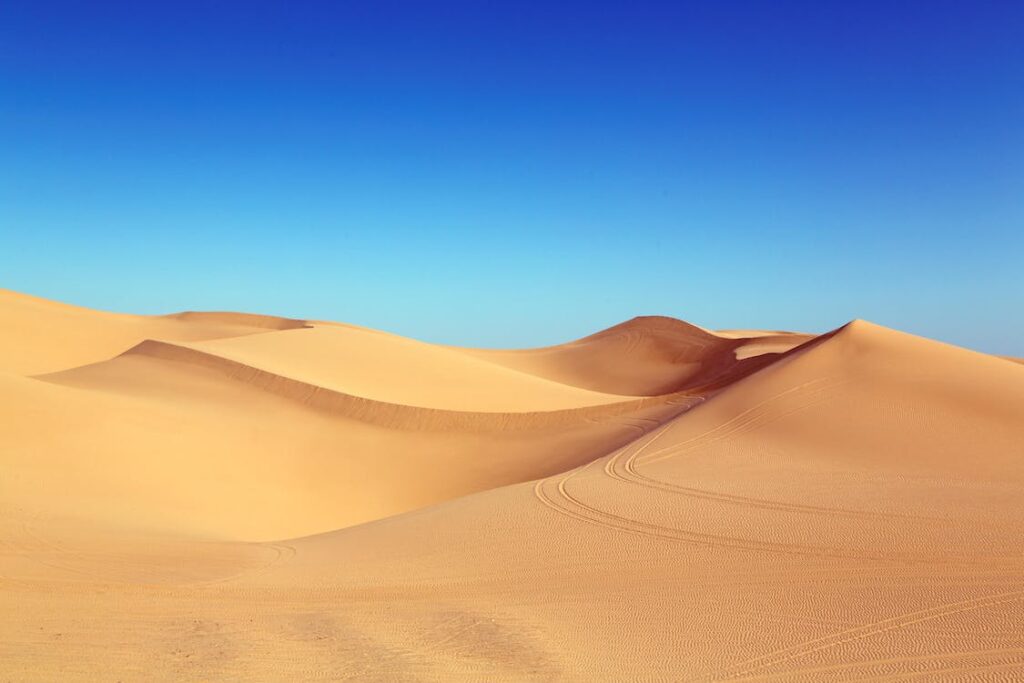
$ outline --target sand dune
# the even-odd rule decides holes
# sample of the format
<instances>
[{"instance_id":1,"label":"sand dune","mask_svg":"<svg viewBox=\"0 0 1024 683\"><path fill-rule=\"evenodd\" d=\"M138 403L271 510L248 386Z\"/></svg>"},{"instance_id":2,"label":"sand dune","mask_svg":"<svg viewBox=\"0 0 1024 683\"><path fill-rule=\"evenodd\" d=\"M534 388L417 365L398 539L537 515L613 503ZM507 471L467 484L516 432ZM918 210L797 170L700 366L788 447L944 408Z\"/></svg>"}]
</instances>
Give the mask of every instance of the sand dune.
<instances>
[{"instance_id":1,"label":"sand dune","mask_svg":"<svg viewBox=\"0 0 1024 683\"><path fill-rule=\"evenodd\" d=\"M437 347L353 326L239 315L115 316L9 294L0 300L0 319L18 321L18 334L5 336L6 372L0 373L0 466L0 611L0 673L12 680L537 680L937 680L1015 680L1024 677L1024 371L1021 365L858 321L821 336L747 330L714 333L670 318L638 318L566 345L517 352Z\"/></svg>"},{"instance_id":2,"label":"sand dune","mask_svg":"<svg viewBox=\"0 0 1024 683\"><path fill-rule=\"evenodd\" d=\"M754 359L766 353L782 353L809 339L806 335L782 335L787 338L768 349L761 333L753 333L748 337L719 335L677 319L649 316L639 317L571 343L545 348L507 351L483 350L467 351L480 358L512 368L567 384L601 392L650 396L686 390L704 390L725 385L765 365L773 358ZM755 343L760 350L742 351Z\"/></svg>"},{"instance_id":3,"label":"sand dune","mask_svg":"<svg viewBox=\"0 0 1024 683\"><path fill-rule=\"evenodd\" d=\"M62 370L109 358L146 339L199 340L252 334L272 329L284 329L304 326L304 322L266 316L231 313L182 313L165 316L139 316L103 312L73 306L0 289L0 327L5 331L0 337L0 372L30 375Z\"/></svg>"},{"instance_id":4,"label":"sand dune","mask_svg":"<svg viewBox=\"0 0 1024 683\"><path fill-rule=\"evenodd\" d=\"M477 413L416 408L339 394L171 344L147 341L142 347L110 361L37 379L7 378L18 382L4 390L5 406L14 418L1 436L10 447L4 465L22 471L24 479L5 499L51 512L114 523L125 520L163 530L251 540L264 540L318 532L386 516L477 490L525 480L578 465L628 441L695 399L674 395L571 410L519 413ZM56 493L42 507L34 496L41 487ZM49 456L41 462L35 455L40 449Z\"/></svg>"},{"instance_id":5,"label":"sand dune","mask_svg":"<svg viewBox=\"0 0 1024 683\"><path fill-rule=\"evenodd\" d=\"M316 533L384 517L468 493L535 478L583 464L635 438L700 398L678 393L649 397L618 396L581 389L484 361L469 354L355 327L230 314L182 314L164 317L202 328L178 336L239 331L222 326L246 324L242 335L195 343L145 340L107 360L29 378L7 376L2 400L12 418L0 437L10 447L4 463L23 477L3 498L45 514L173 532L255 541ZM145 317L137 317L132 333L152 328ZM35 495L40 488L54 493L43 502Z\"/></svg>"}]
</instances>

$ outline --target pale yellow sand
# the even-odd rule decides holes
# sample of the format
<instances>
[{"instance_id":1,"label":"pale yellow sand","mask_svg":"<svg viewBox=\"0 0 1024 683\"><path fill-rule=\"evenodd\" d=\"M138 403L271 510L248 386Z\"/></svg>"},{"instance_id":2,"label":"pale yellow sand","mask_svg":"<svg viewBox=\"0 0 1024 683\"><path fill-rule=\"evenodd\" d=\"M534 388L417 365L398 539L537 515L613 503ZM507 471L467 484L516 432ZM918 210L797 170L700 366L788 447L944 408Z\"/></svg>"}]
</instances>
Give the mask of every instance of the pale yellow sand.
<instances>
[{"instance_id":1,"label":"pale yellow sand","mask_svg":"<svg viewBox=\"0 0 1024 683\"><path fill-rule=\"evenodd\" d=\"M96 313L8 293L0 299L0 321L18 321L2 342L7 359L0 381L0 680L22 681L821 680L1019 680L1024 676L1024 367L859 321L790 349L790 333L718 335L670 319L638 319L564 346L515 352L439 348L349 326L230 315L148 318Z\"/></svg>"}]
</instances>

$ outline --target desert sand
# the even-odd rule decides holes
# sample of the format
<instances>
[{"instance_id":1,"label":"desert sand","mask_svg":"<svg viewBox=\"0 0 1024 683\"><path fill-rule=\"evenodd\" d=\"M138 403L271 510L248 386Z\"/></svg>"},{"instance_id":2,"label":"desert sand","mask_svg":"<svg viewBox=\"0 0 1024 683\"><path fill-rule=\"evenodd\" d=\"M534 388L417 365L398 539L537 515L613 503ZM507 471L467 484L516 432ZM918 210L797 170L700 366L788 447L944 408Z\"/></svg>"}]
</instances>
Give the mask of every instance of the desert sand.
<instances>
[{"instance_id":1,"label":"desert sand","mask_svg":"<svg viewBox=\"0 0 1024 683\"><path fill-rule=\"evenodd\" d=\"M1024 680L1024 365L857 320L823 335L754 330L712 331L670 318L640 317L569 343L545 348L501 351L438 346L346 324L236 313L137 316L93 311L0 289L0 681L863 681Z\"/></svg>"}]
</instances>

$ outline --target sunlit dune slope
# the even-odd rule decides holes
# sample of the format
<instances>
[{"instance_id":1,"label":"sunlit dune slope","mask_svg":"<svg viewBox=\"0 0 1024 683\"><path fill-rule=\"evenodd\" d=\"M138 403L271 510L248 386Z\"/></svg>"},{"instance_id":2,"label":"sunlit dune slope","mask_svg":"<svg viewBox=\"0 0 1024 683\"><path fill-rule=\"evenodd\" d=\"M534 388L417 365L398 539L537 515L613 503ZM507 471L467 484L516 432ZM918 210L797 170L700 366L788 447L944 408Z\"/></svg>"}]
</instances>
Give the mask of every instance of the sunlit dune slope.
<instances>
[{"instance_id":1,"label":"sunlit dune slope","mask_svg":"<svg viewBox=\"0 0 1024 683\"><path fill-rule=\"evenodd\" d=\"M166 316L140 316L103 312L69 305L0 289L0 371L29 375L52 372L107 359L146 339L195 340L251 334L268 330L303 326L304 322L267 316L227 313L184 313Z\"/></svg>"}]
</instances>

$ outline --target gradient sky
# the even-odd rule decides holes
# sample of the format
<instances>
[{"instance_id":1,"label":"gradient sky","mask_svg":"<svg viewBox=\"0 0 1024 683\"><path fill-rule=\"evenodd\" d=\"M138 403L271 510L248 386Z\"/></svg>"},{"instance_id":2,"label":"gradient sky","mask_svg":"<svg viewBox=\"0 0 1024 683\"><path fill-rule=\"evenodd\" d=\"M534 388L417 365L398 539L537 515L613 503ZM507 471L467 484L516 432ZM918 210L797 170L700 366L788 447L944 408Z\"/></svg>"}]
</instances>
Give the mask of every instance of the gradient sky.
<instances>
[{"instance_id":1,"label":"gradient sky","mask_svg":"<svg viewBox=\"0 0 1024 683\"><path fill-rule=\"evenodd\" d=\"M484 2L38 2L0 3L0 286L93 307L149 314L188 309L229 309L348 321L438 342L485 346L530 346L566 341L639 314L669 314L706 326L827 330L855 317L991 352L1024 355L1024 2Z\"/></svg>"}]
</instances>

